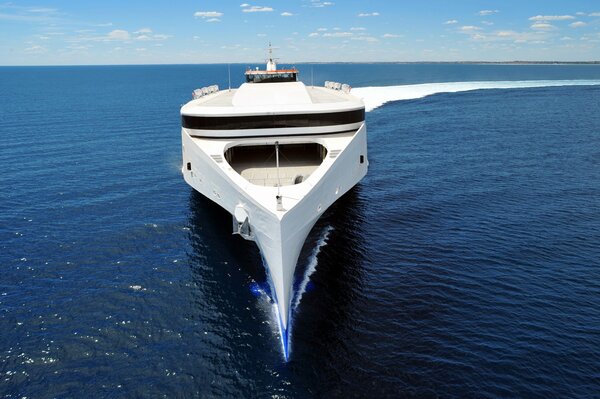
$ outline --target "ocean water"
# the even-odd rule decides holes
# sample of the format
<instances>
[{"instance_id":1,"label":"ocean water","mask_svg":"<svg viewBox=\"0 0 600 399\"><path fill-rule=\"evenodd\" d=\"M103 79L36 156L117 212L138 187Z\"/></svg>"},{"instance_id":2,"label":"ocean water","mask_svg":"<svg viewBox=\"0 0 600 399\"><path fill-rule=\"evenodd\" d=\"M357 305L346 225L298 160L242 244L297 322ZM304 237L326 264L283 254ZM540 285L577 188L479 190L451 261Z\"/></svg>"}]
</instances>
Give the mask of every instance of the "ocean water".
<instances>
[{"instance_id":1,"label":"ocean water","mask_svg":"<svg viewBox=\"0 0 600 399\"><path fill-rule=\"evenodd\" d=\"M297 283L302 295L295 299L290 361L283 359L261 259L255 245L231 234L231 216L187 186L181 177L179 108L194 88L215 83L227 88L227 65L0 68L0 398L107 397L452 397L490 397L591 398L600 394L600 85L600 66L327 64L299 66L304 82L348 81L372 108L367 115L370 171L363 181L335 204L316 225L303 251ZM245 65L232 65L233 86L239 85Z\"/></svg>"}]
</instances>

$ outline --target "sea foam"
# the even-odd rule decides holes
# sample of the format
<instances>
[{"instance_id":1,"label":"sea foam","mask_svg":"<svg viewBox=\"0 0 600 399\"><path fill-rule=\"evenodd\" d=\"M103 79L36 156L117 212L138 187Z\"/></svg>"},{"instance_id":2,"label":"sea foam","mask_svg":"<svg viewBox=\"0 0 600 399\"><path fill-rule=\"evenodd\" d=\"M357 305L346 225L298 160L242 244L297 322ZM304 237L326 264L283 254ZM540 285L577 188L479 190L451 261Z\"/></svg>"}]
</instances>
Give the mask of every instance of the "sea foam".
<instances>
[{"instance_id":1,"label":"sea foam","mask_svg":"<svg viewBox=\"0 0 600 399\"><path fill-rule=\"evenodd\" d=\"M529 88L547 87L570 86L591 86L600 85L600 80L529 80L527 81L489 81L467 82L450 82L376 87L358 87L352 89L352 94L363 99L366 107L366 111L370 111L388 102L393 101L417 99L440 93L452 93L486 89L506 89Z\"/></svg>"}]
</instances>

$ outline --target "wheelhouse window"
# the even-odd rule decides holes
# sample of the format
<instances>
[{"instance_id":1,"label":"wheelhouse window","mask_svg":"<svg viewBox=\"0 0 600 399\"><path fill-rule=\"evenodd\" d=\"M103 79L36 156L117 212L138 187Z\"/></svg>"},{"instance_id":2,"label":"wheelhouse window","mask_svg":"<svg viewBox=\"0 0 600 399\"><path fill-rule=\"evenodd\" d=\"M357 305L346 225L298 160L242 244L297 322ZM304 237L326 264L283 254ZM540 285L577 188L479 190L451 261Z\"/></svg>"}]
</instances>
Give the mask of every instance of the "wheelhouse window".
<instances>
[{"instance_id":1,"label":"wheelhouse window","mask_svg":"<svg viewBox=\"0 0 600 399\"><path fill-rule=\"evenodd\" d=\"M246 83L268 83L289 82L293 82L297 81L297 73L293 72L288 72L284 73L246 73Z\"/></svg>"}]
</instances>

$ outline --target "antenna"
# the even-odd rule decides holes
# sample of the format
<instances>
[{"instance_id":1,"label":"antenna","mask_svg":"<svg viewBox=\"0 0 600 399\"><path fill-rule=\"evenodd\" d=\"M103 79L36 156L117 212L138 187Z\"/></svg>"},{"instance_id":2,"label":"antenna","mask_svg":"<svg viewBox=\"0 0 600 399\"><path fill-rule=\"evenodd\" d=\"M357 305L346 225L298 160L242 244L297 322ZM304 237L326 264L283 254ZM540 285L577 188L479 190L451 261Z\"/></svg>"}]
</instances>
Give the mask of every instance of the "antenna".
<instances>
[{"instance_id":1,"label":"antenna","mask_svg":"<svg viewBox=\"0 0 600 399\"><path fill-rule=\"evenodd\" d=\"M277 194L278 198L280 195L280 188L281 184L280 184L279 165L279 142L277 141L275 142L276 152L276 161L277 179L278 183L277 184L278 189Z\"/></svg>"},{"instance_id":2,"label":"antenna","mask_svg":"<svg viewBox=\"0 0 600 399\"><path fill-rule=\"evenodd\" d=\"M231 91L231 76L230 69L230 65L228 62L228 77L229 87L229 91Z\"/></svg>"}]
</instances>

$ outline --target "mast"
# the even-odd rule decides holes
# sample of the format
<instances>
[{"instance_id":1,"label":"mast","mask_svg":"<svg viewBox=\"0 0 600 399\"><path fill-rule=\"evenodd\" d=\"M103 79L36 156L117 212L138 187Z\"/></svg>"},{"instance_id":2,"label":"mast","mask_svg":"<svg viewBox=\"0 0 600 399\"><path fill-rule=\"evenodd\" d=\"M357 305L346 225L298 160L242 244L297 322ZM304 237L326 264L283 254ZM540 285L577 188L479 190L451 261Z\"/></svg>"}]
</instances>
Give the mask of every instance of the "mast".
<instances>
[{"instance_id":1,"label":"mast","mask_svg":"<svg viewBox=\"0 0 600 399\"><path fill-rule=\"evenodd\" d=\"M266 66L266 70L269 72L270 71L276 71L277 69L276 63L275 62L272 56L272 49L271 42L269 42L269 49L268 47L269 54L269 58Z\"/></svg>"}]
</instances>

